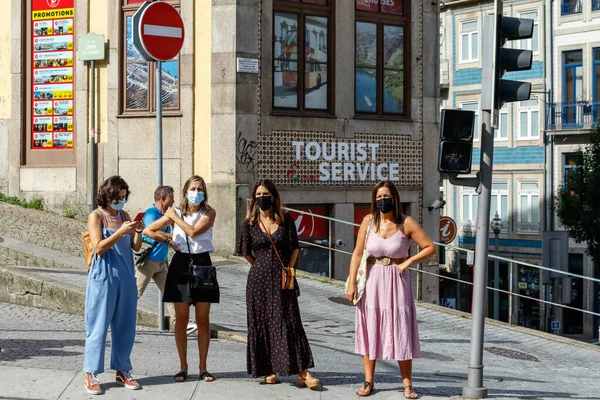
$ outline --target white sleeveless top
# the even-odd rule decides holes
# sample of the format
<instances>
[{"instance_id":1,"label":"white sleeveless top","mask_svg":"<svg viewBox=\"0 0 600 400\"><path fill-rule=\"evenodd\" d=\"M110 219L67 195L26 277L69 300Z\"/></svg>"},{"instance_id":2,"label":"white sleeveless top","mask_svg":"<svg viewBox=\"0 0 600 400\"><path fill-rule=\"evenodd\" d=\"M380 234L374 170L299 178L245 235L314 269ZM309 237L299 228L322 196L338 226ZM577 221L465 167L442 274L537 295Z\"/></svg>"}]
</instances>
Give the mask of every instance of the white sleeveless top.
<instances>
[{"instance_id":1,"label":"white sleeveless top","mask_svg":"<svg viewBox=\"0 0 600 400\"><path fill-rule=\"evenodd\" d=\"M173 230L173 240L182 253L188 253L197 254L207 252L214 252L214 248L212 242L213 230L212 226L206 231L192 238L188 236L190 250L188 250L188 244L186 241L186 234L176 223ZM181 210L177 209L176 210L177 215L183 219L189 225L194 226L198 221L201 218L206 214L205 209L182 217Z\"/></svg>"}]
</instances>

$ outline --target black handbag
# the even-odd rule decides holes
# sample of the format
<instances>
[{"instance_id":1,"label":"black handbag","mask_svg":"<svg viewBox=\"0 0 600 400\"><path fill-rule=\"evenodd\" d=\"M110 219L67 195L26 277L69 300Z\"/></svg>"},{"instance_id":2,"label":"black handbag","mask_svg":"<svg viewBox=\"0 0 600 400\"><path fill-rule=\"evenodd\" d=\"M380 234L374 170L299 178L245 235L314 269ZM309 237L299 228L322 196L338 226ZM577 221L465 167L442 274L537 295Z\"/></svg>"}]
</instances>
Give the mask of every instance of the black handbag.
<instances>
[{"instance_id":1,"label":"black handbag","mask_svg":"<svg viewBox=\"0 0 600 400\"><path fill-rule=\"evenodd\" d=\"M151 245L149 243L143 242L142 241L142 246L139 251L133 251L135 265L138 269L142 267L152 250L158 243L156 240L155 243Z\"/></svg>"},{"instance_id":2,"label":"black handbag","mask_svg":"<svg viewBox=\"0 0 600 400\"><path fill-rule=\"evenodd\" d=\"M195 265L193 260L188 236L186 234L186 239L189 255L189 280L190 290L193 292L199 290L215 290L219 288L218 284L216 267L212 266L199 265Z\"/></svg>"}]
</instances>

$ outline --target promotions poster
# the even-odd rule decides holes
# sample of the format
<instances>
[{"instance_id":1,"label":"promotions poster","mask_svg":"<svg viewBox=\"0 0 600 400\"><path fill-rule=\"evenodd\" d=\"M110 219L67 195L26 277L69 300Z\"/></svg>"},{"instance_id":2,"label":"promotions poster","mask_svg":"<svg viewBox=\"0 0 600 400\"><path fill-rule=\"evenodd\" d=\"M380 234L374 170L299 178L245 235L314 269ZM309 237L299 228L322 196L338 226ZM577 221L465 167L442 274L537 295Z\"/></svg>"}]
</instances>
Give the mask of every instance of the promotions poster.
<instances>
[{"instance_id":1,"label":"promotions poster","mask_svg":"<svg viewBox=\"0 0 600 400\"><path fill-rule=\"evenodd\" d=\"M74 55L74 0L32 0L32 69L31 73L32 91L32 149L64 149L73 148L73 133Z\"/></svg>"}]
</instances>

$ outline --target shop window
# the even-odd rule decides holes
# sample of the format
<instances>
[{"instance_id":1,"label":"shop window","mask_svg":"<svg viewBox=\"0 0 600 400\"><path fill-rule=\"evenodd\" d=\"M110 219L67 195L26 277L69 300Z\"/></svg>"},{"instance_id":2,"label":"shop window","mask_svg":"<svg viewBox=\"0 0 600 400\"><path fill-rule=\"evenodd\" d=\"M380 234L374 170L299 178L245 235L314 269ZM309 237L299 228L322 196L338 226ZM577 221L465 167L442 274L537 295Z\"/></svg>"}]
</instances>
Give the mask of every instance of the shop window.
<instances>
[{"instance_id":1,"label":"shop window","mask_svg":"<svg viewBox=\"0 0 600 400\"><path fill-rule=\"evenodd\" d=\"M122 54L121 109L123 114L147 114L156 112L156 63L147 61L142 57L133 44L133 27L132 18L139 7L140 0L128 0L122 9L123 21ZM161 92L163 109L167 114L171 111L178 111L180 107L179 74L179 55L170 60L161 63L162 88ZM179 1L175 2L169 2L179 11Z\"/></svg>"},{"instance_id":2,"label":"shop window","mask_svg":"<svg viewBox=\"0 0 600 400\"><path fill-rule=\"evenodd\" d=\"M333 40L329 34L332 27L332 4L327 0L274 0L273 32L273 62L272 103L274 112L319 113L330 113L333 108L333 93L329 89L333 89L333 58L329 59L329 54L332 48Z\"/></svg>"},{"instance_id":3,"label":"shop window","mask_svg":"<svg viewBox=\"0 0 600 400\"><path fill-rule=\"evenodd\" d=\"M327 216L327 211L326 207L322 205L308 206L295 206L291 205L289 208L305 212L310 214L305 214L292 211L288 211L294 220L298 234L300 245L297 268L318 275L325 276L329 276L330 268L330 263L333 259L333 252L327 248L332 247L329 241L329 221L318 216Z\"/></svg>"},{"instance_id":4,"label":"shop window","mask_svg":"<svg viewBox=\"0 0 600 400\"><path fill-rule=\"evenodd\" d=\"M405 5L403 0L399 0L392 2L374 2L362 0L356 0L355 51L355 111L357 115L381 117L386 116L407 117L409 108L410 72L409 64L410 56L407 50L410 31L410 21L409 16L405 14Z\"/></svg>"}]
</instances>

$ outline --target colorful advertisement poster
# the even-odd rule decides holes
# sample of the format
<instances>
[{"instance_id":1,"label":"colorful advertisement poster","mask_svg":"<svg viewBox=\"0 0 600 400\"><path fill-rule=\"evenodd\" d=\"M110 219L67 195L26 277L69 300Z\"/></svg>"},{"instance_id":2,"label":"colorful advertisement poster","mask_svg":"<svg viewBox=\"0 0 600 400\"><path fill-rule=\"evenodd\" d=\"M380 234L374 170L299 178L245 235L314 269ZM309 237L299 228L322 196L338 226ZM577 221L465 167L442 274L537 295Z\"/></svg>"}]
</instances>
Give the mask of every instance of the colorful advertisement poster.
<instances>
[{"instance_id":1,"label":"colorful advertisement poster","mask_svg":"<svg viewBox=\"0 0 600 400\"><path fill-rule=\"evenodd\" d=\"M58 52L38 53L34 54L33 61L33 68L45 68L58 67L73 66L73 51L66 51L64 52Z\"/></svg>"},{"instance_id":2,"label":"colorful advertisement poster","mask_svg":"<svg viewBox=\"0 0 600 400\"><path fill-rule=\"evenodd\" d=\"M359 10L378 12L389 14L403 15L403 0L356 0L356 9Z\"/></svg>"},{"instance_id":3,"label":"colorful advertisement poster","mask_svg":"<svg viewBox=\"0 0 600 400\"><path fill-rule=\"evenodd\" d=\"M31 73L32 93L32 116L31 143L32 149L64 149L73 147L73 114L74 70L73 66L74 52L74 0L32 0L32 34L31 51L32 69Z\"/></svg>"},{"instance_id":4,"label":"colorful advertisement poster","mask_svg":"<svg viewBox=\"0 0 600 400\"><path fill-rule=\"evenodd\" d=\"M52 116L53 114L52 103L51 101L34 101L33 115L36 116L43 116L48 115Z\"/></svg>"}]
</instances>

